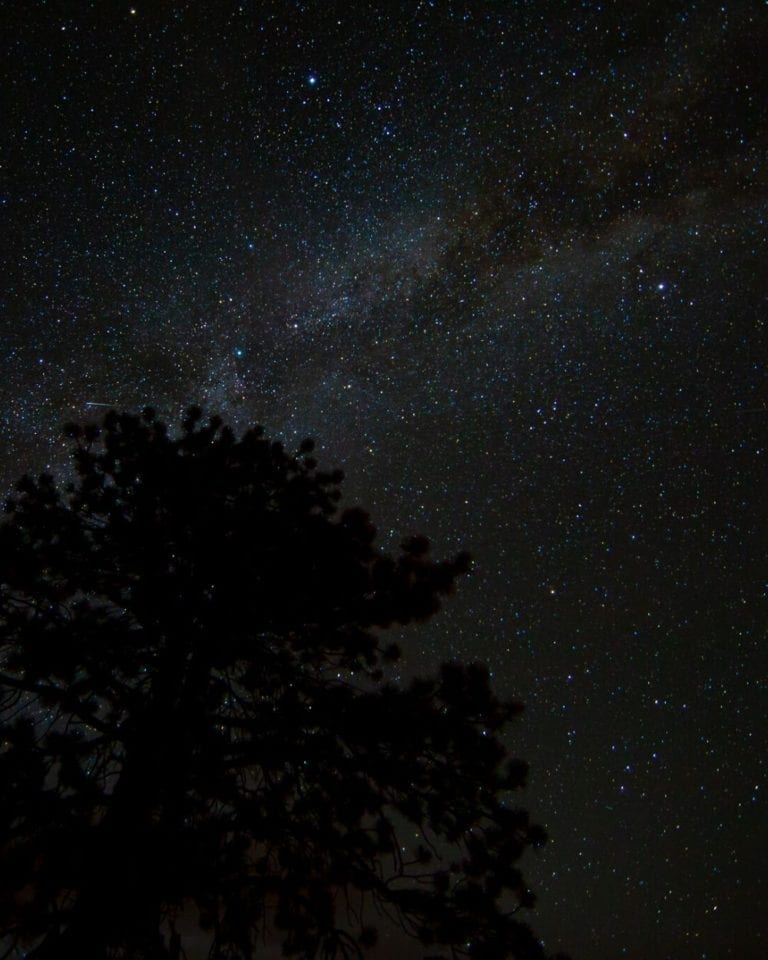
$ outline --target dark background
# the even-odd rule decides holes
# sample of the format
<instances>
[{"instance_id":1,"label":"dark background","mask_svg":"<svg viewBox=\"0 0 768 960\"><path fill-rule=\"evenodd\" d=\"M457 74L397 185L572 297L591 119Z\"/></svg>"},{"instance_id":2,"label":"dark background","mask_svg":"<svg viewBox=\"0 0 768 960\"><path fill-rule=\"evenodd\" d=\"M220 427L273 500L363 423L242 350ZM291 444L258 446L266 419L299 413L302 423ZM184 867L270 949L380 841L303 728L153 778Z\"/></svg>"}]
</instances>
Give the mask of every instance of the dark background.
<instances>
[{"instance_id":1,"label":"dark background","mask_svg":"<svg viewBox=\"0 0 768 960\"><path fill-rule=\"evenodd\" d=\"M4 492L24 469L64 471L63 420L100 418L103 404L135 409L151 402L170 420L196 400L241 427L258 420L293 446L307 434L319 438L323 463L346 469L348 498L370 508L387 544L414 530L430 535L439 554L471 549L476 569L438 620L409 634L404 673L428 670L447 657L484 658L500 690L528 704L509 744L533 765L526 802L553 840L525 865L541 899L531 921L550 949L569 949L577 960L765 957L766 570L766 63L768 12L762 3L423 2L343 3L28 2L3 4L0 364L0 486Z\"/></svg>"}]
</instances>

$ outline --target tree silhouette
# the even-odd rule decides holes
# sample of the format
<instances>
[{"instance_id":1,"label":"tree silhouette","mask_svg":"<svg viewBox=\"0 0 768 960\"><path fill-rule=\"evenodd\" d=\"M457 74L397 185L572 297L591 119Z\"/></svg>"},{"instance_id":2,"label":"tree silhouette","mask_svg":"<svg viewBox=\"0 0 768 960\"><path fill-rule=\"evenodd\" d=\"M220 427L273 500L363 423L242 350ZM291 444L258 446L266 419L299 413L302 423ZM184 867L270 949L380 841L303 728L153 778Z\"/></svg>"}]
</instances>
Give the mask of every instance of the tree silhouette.
<instances>
[{"instance_id":1,"label":"tree silhouette","mask_svg":"<svg viewBox=\"0 0 768 960\"><path fill-rule=\"evenodd\" d=\"M468 564L466 556L435 563L424 538L410 538L394 558L374 546L375 529L362 510L337 511L342 475L319 471L306 440L294 457L255 428L239 439L216 417L204 425L200 409L192 408L175 436L148 409L140 416L110 412L101 427L69 425L78 479L61 492L49 475L21 479L0 531L0 927L7 954L38 958L179 958L188 925L205 932L210 958L256 958L267 929L289 956L357 958L376 943L378 923L396 923L432 957L543 958L543 948L515 912L534 901L516 865L525 848L545 840L526 813L509 804L509 793L523 785L526 765L507 756L498 733L519 708L494 697L484 667L444 664L437 677L400 684L383 677L400 650L385 641L385 627L430 617Z\"/></svg>"}]
</instances>

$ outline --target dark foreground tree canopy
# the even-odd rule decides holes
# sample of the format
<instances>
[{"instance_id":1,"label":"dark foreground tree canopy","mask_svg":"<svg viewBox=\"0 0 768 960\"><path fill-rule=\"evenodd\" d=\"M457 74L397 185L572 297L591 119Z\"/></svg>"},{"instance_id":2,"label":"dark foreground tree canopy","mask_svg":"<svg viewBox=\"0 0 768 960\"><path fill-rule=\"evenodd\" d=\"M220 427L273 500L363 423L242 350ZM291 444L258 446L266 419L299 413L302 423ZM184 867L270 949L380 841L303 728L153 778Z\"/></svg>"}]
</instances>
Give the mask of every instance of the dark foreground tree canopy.
<instances>
[{"instance_id":1,"label":"dark foreground tree canopy","mask_svg":"<svg viewBox=\"0 0 768 960\"><path fill-rule=\"evenodd\" d=\"M543 958L544 951L517 911L534 900L516 864L526 848L545 839L510 795L523 784L526 767L508 756L498 734L519 708L494 697L484 667L445 664L437 677L402 685L384 680L386 666L400 655L383 628L430 617L468 564L465 556L435 563L424 538L410 538L393 558L376 547L371 519L361 510L337 511L342 476L317 469L308 440L294 457L254 428L239 439L216 418L206 424L195 408L174 435L148 409L140 416L110 413L100 428L70 426L78 480L61 492L50 476L21 480L0 534L0 954L45 958L169 958L186 956L188 930L213 958L258 958L266 937L297 958L359 957L376 946L377 928L398 924L427 957Z\"/></svg>"}]
</instances>

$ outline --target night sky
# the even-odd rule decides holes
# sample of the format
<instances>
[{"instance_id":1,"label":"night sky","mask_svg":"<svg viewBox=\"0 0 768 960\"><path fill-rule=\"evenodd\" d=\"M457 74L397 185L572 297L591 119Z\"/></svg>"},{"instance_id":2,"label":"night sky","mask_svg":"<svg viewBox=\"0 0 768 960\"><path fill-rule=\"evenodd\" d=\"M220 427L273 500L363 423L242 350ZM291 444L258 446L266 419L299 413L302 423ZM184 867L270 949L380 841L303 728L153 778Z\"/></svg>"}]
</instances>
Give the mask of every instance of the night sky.
<instances>
[{"instance_id":1,"label":"night sky","mask_svg":"<svg viewBox=\"0 0 768 960\"><path fill-rule=\"evenodd\" d=\"M408 632L404 673L429 671L450 657L487 660L498 690L528 707L508 742L532 767L524 802L553 839L524 865L540 899L530 921L550 950L569 950L576 960L756 960L768 955L766 924L766 598L768 392L766 388L768 8L759 2L287 2L227 3L5 0L3 14L0 372L0 489L27 469L63 471L62 422L152 404L170 421L194 401L242 428L257 421L295 447L307 434L318 439L322 464L345 469L347 500L369 507L387 545L422 531L440 556L468 548L476 565L437 620Z\"/></svg>"}]
</instances>

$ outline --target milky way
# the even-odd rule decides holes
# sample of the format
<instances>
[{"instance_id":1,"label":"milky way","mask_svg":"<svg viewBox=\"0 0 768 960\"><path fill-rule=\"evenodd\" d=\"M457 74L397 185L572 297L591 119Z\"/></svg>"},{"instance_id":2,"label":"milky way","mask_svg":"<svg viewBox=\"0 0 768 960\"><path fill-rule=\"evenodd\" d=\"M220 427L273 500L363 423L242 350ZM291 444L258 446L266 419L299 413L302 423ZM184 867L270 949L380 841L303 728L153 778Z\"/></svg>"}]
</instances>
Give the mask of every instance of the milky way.
<instances>
[{"instance_id":1,"label":"milky way","mask_svg":"<svg viewBox=\"0 0 768 960\"><path fill-rule=\"evenodd\" d=\"M345 468L349 498L369 507L387 544L414 530L429 535L439 553L469 548L476 565L440 618L409 634L406 670L428 670L452 656L486 659L501 690L526 702L526 714L509 741L532 765L525 802L553 839L526 867L540 899L531 921L548 946L584 959L764 957L765 813L766 437L766 8L759 3L465 3L433 1L393 5L297 3L10 4L5 56L0 466L3 490L25 469L64 469L63 420L98 417L100 403L133 409L151 403L171 418L196 401L242 427L257 420L292 444L312 434L326 464Z\"/></svg>"}]
</instances>

